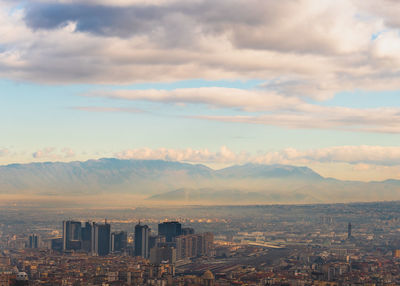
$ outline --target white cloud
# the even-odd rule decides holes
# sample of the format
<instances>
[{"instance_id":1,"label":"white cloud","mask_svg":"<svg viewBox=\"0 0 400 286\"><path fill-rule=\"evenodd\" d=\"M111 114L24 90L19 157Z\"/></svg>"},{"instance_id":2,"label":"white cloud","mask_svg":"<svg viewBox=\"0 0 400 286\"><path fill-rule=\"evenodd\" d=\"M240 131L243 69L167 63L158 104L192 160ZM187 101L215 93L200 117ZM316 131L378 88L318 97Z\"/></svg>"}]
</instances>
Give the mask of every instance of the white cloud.
<instances>
[{"instance_id":1,"label":"white cloud","mask_svg":"<svg viewBox=\"0 0 400 286\"><path fill-rule=\"evenodd\" d=\"M390 31L386 32L383 32L377 36L376 40L375 40L372 48L372 52L373 56L388 68L391 69L395 69L399 70L400 60L400 56L399 52L400 48L400 39L398 31Z\"/></svg>"},{"instance_id":2,"label":"white cloud","mask_svg":"<svg viewBox=\"0 0 400 286\"><path fill-rule=\"evenodd\" d=\"M394 165L400 165L400 147L394 146L373 146L363 145L361 146L339 146L301 151L294 149L288 149L278 152L283 160L302 160L312 162L319 162L323 163L330 162L341 162L353 164L365 164L389 166ZM268 155L267 160L268 162Z\"/></svg>"},{"instance_id":3,"label":"white cloud","mask_svg":"<svg viewBox=\"0 0 400 286\"><path fill-rule=\"evenodd\" d=\"M61 154L62 153L64 158L70 158L75 157L76 154L75 153L71 148L66 148L68 147L64 148L61 150Z\"/></svg>"},{"instance_id":4,"label":"white cloud","mask_svg":"<svg viewBox=\"0 0 400 286\"><path fill-rule=\"evenodd\" d=\"M86 96L115 98L131 100L140 100L156 102L182 104L193 104L197 103L204 104L216 107L225 107L237 108L249 111L275 110L281 108L290 108L303 104L303 102L297 98L291 97L285 97L274 92L256 91L252 91L232 88L212 87L204 87L202 88L186 88L171 90L125 90L103 91L96 91L85 94Z\"/></svg>"},{"instance_id":5,"label":"white cloud","mask_svg":"<svg viewBox=\"0 0 400 286\"><path fill-rule=\"evenodd\" d=\"M209 116L190 116L194 118L218 121L255 124L259 124L284 127L294 129L333 129L349 131L356 131L378 133L400 133L400 119L399 110L395 109L361 109L329 108L314 106L312 111L300 113L296 112L283 112L274 114L254 116L250 115L224 116L215 115Z\"/></svg>"},{"instance_id":6,"label":"white cloud","mask_svg":"<svg viewBox=\"0 0 400 286\"><path fill-rule=\"evenodd\" d=\"M57 148L51 147L48 147L35 151L32 155L33 158L39 160L61 160L63 159L75 157L75 152L70 148L66 147L61 149L62 150L57 150Z\"/></svg>"},{"instance_id":7,"label":"white cloud","mask_svg":"<svg viewBox=\"0 0 400 286\"><path fill-rule=\"evenodd\" d=\"M218 151L213 151L206 148L202 149L187 148L185 149L161 148L156 149L148 148L138 148L128 149L118 152L113 153L103 151L94 157L99 158L106 156L105 155L122 159L153 160L164 160L227 166L237 164L255 163L258 164L278 164L315 166L316 164L328 166L333 163L342 163L352 165L354 170L359 171L373 170L375 167L388 168L396 168L400 167L400 146L388 146L358 145L353 146L335 146L323 148L304 149L288 148L279 150L251 152L245 151L236 152L223 145ZM34 152L32 155L36 160L63 161L73 158L81 160L75 151L69 147L61 148L47 147ZM7 149L8 151L2 154L17 156L17 153L12 153ZM93 159L92 155L83 154L86 159Z\"/></svg>"},{"instance_id":8,"label":"white cloud","mask_svg":"<svg viewBox=\"0 0 400 286\"><path fill-rule=\"evenodd\" d=\"M43 149L37 151L32 154L32 157L36 159L40 159L47 158L55 159L58 157L54 154L55 148L51 147L47 147Z\"/></svg>"},{"instance_id":9,"label":"white cloud","mask_svg":"<svg viewBox=\"0 0 400 286\"><path fill-rule=\"evenodd\" d=\"M13 1L0 1L0 77L48 83L126 83L182 80L196 78L211 79L250 79L255 78L265 80L267 92L290 96L310 97L320 99L330 98L338 91L360 88L367 90L394 90L400 88L399 74L400 64L397 48L399 40L396 14L399 5L393 1L385 0L383 5L374 1L354 1L303 0L295 1L255 0L213 1L209 0L185 1L154 0L150 2L135 0L92 0L83 5L81 1L66 0L62 1L30 1L16 8ZM381 32L375 40L370 39Z\"/></svg>"},{"instance_id":10,"label":"white cloud","mask_svg":"<svg viewBox=\"0 0 400 286\"><path fill-rule=\"evenodd\" d=\"M224 146L217 152L213 152L207 149L195 150L190 148L181 150L161 148L157 149L143 148L126 150L115 154L115 157L123 159L140 159L145 160L150 159L180 161L196 163L242 164L247 163L274 164L301 164L308 165L316 162L321 163L344 163L353 164L357 168L365 170L366 165L393 166L400 166L400 147L394 146L366 146L338 146L318 149L300 150L289 148L280 151L262 152L255 154L244 152L236 153Z\"/></svg>"},{"instance_id":11,"label":"white cloud","mask_svg":"<svg viewBox=\"0 0 400 286\"><path fill-rule=\"evenodd\" d=\"M205 104L212 107L225 108L232 108L243 111L258 112L258 114L230 115L192 115L188 117L192 118L230 122L237 122L278 126L290 128L313 129L333 129L381 133L400 133L400 108L350 108L334 106L324 106L302 100L297 97L288 97L275 92L263 90L247 90L228 88L205 87L203 88L190 88L170 90L118 90L89 92L86 96L104 97L131 100L137 100L185 105L186 104Z\"/></svg>"},{"instance_id":12,"label":"white cloud","mask_svg":"<svg viewBox=\"0 0 400 286\"><path fill-rule=\"evenodd\" d=\"M197 150L190 148L179 150L162 148L158 149L143 148L135 149L131 149L116 153L115 156L122 159L139 159L146 160L148 159L159 160L180 161L204 163L208 162L219 163L230 163L236 161L237 155L228 149L226 146L222 146L219 152L212 152L207 149Z\"/></svg>"}]
</instances>

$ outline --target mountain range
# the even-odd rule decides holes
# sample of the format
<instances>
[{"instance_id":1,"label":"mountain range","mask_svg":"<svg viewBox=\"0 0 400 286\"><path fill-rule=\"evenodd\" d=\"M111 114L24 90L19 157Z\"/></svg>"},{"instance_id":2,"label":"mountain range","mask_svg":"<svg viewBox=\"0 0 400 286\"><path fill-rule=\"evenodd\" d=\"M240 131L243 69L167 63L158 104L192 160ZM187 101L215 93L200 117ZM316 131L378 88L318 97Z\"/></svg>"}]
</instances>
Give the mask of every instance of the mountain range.
<instances>
[{"instance_id":1,"label":"mountain range","mask_svg":"<svg viewBox=\"0 0 400 286\"><path fill-rule=\"evenodd\" d=\"M0 166L0 194L4 195L37 196L75 198L106 195L117 196L127 196L136 202L145 203L224 204L257 204L280 203L320 203L400 200L400 180L389 180L377 182L344 181L323 177L308 167L303 167L284 165L267 165L253 164L237 165L217 170L212 169L204 165L156 160L123 160L111 158L104 159L65 163L59 162L32 163L26 164L15 164Z\"/></svg>"}]
</instances>

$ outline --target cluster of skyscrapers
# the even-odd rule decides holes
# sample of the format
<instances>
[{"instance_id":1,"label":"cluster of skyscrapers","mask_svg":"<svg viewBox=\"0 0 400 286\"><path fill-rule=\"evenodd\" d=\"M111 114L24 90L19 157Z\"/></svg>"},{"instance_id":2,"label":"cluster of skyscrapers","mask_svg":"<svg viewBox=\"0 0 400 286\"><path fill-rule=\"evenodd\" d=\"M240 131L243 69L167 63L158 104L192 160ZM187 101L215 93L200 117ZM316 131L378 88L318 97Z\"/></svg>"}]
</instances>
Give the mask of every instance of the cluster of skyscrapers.
<instances>
[{"instance_id":1,"label":"cluster of skyscrapers","mask_svg":"<svg viewBox=\"0 0 400 286\"><path fill-rule=\"evenodd\" d=\"M192 258L205 255L209 255L213 245L213 233L207 233L195 234L194 229L190 228L183 228L180 222L165 222L158 224L158 235L153 235L149 226L138 223L134 229L134 241L132 255L149 259L156 264L165 261L174 262L178 259ZM111 225L106 221L103 223L85 222L83 225L80 221L63 221L63 234L62 238L52 240L52 248L57 250L66 251L84 251L99 256L104 256L110 253L121 252L128 250L127 237L127 232L123 231L111 232Z\"/></svg>"},{"instance_id":2,"label":"cluster of skyscrapers","mask_svg":"<svg viewBox=\"0 0 400 286\"><path fill-rule=\"evenodd\" d=\"M81 250L92 253L93 255L104 256L112 252L125 251L127 244L127 233L122 231L118 232L111 232L111 225L105 221L103 224L97 223L85 222L83 226L80 221L63 221L63 235L61 241L61 245L57 244L56 240L52 242L53 249L58 249L64 251L76 251Z\"/></svg>"},{"instance_id":3,"label":"cluster of skyscrapers","mask_svg":"<svg viewBox=\"0 0 400 286\"><path fill-rule=\"evenodd\" d=\"M159 224L158 225L158 235L151 235L151 231L148 226L139 224L135 226L135 255L150 259L151 263L159 263L163 261L168 261L173 263L177 260L202 256L206 255L210 255L213 247L213 240L214 238L212 233L205 233L195 234L194 229L190 228L183 228L179 222L164 222Z\"/></svg>"}]
</instances>

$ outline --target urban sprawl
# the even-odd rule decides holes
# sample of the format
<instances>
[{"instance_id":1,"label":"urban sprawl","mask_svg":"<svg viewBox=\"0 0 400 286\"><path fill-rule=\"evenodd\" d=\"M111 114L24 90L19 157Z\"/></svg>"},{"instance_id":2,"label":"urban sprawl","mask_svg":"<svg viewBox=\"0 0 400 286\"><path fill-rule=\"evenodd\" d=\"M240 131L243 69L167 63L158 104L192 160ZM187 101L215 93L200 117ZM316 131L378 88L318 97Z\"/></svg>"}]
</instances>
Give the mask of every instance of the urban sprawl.
<instances>
[{"instance_id":1,"label":"urban sprawl","mask_svg":"<svg viewBox=\"0 0 400 286\"><path fill-rule=\"evenodd\" d=\"M291 206L206 207L183 208L178 210L147 209L123 211L116 211L106 220L99 218L107 211L90 213L96 219L88 221L58 219L69 215L64 212L39 211L37 215L29 210L16 210L11 207L0 211L2 218L0 222L0 286L11 285L330 285L400 285L400 203L386 203ZM43 219L44 212L48 214L47 219ZM169 212L170 217L163 216Z\"/></svg>"}]
</instances>

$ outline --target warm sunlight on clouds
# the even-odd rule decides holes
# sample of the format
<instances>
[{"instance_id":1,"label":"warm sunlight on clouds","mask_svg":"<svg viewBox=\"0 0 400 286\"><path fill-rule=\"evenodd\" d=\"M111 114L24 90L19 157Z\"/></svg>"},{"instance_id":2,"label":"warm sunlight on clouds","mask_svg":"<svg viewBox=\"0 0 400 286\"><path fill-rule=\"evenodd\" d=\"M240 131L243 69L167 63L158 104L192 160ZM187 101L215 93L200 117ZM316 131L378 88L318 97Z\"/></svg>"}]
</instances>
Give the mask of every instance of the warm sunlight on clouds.
<instances>
[{"instance_id":1,"label":"warm sunlight on clouds","mask_svg":"<svg viewBox=\"0 0 400 286\"><path fill-rule=\"evenodd\" d=\"M20 1L0 0L0 76L1 100L0 113L2 141L0 147L1 163L87 159L111 156L120 158L173 160L218 165L253 163L272 164L301 164L318 168L326 175L343 174L340 163L350 173L361 172L365 178L379 169L379 178L397 176L400 163L399 147L400 121L399 93L400 49L400 2L389 0L378 1L366 0L280 0L149 0L88 0L44 0Z\"/></svg>"},{"instance_id":2,"label":"warm sunlight on clouds","mask_svg":"<svg viewBox=\"0 0 400 286\"><path fill-rule=\"evenodd\" d=\"M152 80L172 81L193 78L217 79L230 78L258 78L266 81L266 86L288 95L297 95L323 99L332 97L336 91L358 88L383 90L398 89L400 85L395 79L398 63L395 48L399 39L396 26L383 23L394 23L391 14L384 11L374 12L368 5L353 1L321 1L313 0L291 1L262 1L258 0L234 1L219 1L201 0L189 3L185 1L102 1L83 3L79 1L30 1L16 7L4 0L0 5L2 39L2 48L0 60L0 73L9 78L51 83L131 83Z\"/></svg>"},{"instance_id":3,"label":"warm sunlight on clouds","mask_svg":"<svg viewBox=\"0 0 400 286\"><path fill-rule=\"evenodd\" d=\"M223 163L228 165L249 163L272 164L309 164L314 162L323 163L344 163L353 164L355 168L362 169L369 165L392 166L400 166L400 147L362 146L343 146L305 150L299 150L292 148L276 151L254 154L244 152L236 153L223 146L216 152L212 152L207 149L197 150L190 148L179 150L162 148L158 149L143 148L126 150L115 154L116 158L127 159L144 159L178 161L183 161L195 163Z\"/></svg>"}]
</instances>

